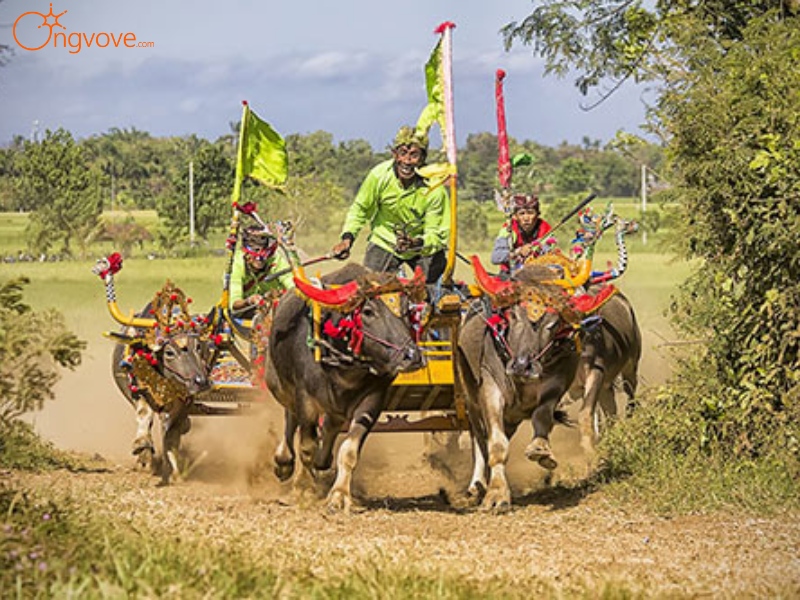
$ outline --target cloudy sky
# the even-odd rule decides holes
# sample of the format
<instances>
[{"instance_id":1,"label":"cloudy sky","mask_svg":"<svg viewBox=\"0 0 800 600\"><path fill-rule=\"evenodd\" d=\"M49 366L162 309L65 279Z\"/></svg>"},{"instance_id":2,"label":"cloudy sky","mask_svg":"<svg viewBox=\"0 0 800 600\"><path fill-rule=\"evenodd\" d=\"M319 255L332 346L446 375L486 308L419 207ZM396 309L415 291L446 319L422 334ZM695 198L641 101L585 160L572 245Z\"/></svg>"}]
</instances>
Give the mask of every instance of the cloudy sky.
<instances>
[{"instance_id":1,"label":"cloudy sky","mask_svg":"<svg viewBox=\"0 0 800 600\"><path fill-rule=\"evenodd\" d=\"M16 135L30 136L32 130L64 127L80 138L102 133L112 128L138 128L156 136L196 134L212 140L230 131L230 123L240 119L242 99L282 134L329 131L337 141L366 138L377 150L387 145L399 125L414 122L425 103L424 64L439 37L432 32L442 21L454 21L453 40L454 109L457 141L461 146L469 133L495 132L494 73L498 67L507 71L505 90L509 135L550 145L566 142L580 143L584 136L605 142L621 129L635 134L644 114L643 91L630 85L588 113L572 79L544 78L541 61L524 45L505 52L499 30L510 21L521 21L532 11L533 0L406 0L400 3L374 0L270 0L261 2L238 0L52 0L52 14L61 15L48 43L48 27L38 28L43 18L27 11L49 13L50 0L0 0L0 41L16 49L11 61L0 69L0 146ZM85 43L94 36L104 47Z\"/></svg>"}]
</instances>

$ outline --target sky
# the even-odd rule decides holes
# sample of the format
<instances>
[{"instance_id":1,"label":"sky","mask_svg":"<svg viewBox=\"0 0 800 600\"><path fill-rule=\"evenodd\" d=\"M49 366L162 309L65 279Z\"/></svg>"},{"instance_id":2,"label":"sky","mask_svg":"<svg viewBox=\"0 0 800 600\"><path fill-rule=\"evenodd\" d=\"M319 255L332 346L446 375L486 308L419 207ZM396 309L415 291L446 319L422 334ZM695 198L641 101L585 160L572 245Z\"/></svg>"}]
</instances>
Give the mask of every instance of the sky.
<instances>
[{"instance_id":1,"label":"sky","mask_svg":"<svg viewBox=\"0 0 800 600\"><path fill-rule=\"evenodd\" d=\"M563 142L580 144L585 137L606 143L619 129L636 134L644 118L646 93L629 84L590 112L580 108L597 98L581 96L571 78L544 77L542 60L534 56L531 48L518 44L507 53L499 30L510 21L522 21L534 8L533 0L406 0L398 3L373 0L269 0L265 1L213 0L0 0L0 42L15 48L13 57L0 71L0 147L19 134L29 138L35 130L65 128L79 138L102 134L113 128L142 130L154 136L179 136L193 134L212 140L231 132L231 124L240 120L242 100L283 135L329 131L337 142L365 138L377 151L385 148L400 125L414 123L426 102L424 65L439 37L433 31L443 21L453 21L452 45L455 130L458 146L463 146L469 134L497 131L493 76L499 67L508 73L504 84L508 135L554 147ZM41 16L25 12L48 14L52 3L52 14L60 16L51 38Z\"/></svg>"}]
</instances>

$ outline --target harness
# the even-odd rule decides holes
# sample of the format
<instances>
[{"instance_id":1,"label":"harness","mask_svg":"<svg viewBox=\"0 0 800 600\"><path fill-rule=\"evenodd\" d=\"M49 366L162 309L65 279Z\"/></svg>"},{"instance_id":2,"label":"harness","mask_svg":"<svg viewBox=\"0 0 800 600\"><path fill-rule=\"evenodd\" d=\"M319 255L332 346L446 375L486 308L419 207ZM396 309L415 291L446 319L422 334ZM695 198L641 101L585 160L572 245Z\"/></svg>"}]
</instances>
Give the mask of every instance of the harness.
<instances>
[{"instance_id":1,"label":"harness","mask_svg":"<svg viewBox=\"0 0 800 600\"><path fill-rule=\"evenodd\" d=\"M143 397L154 411L161 412L178 402L185 404L190 404L190 397L186 392L186 388L179 383L166 377L158 368L159 362L151 352L138 348L122 361L121 366L127 371L130 391L133 398L139 398Z\"/></svg>"},{"instance_id":2,"label":"harness","mask_svg":"<svg viewBox=\"0 0 800 600\"><path fill-rule=\"evenodd\" d=\"M502 362L507 363L516 357L507 339L509 328L509 316L510 308L495 308L484 298L483 305L483 310L478 314L487 326ZM535 355L530 358L534 361L542 361L549 351L559 344L571 340L576 344L576 351L579 351L579 339L576 334L580 331L593 328L602 320L598 315L584 320L575 325L567 324L557 331L551 340ZM545 311L553 309L542 308L543 307L526 307L529 319L533 315L541 316Z\"/></svg>"},{"instance_id":3,"label":"harness","mask_svg":"<svg viewBox=\"0 0 800 600\"><path fill-rule=\"evenodd\" d=\"M329 317L322 323L321 331L317 324L321 317L318 303L312 301L312 309L309 313L312 335L307 342L309 347L315 349L315 357L317 361L330 366L361 366L371 370L371 359L362 355L363 346L365 339L371 340L399 354L406 348L364 330L362 313L364 304L360 304L339 318ZM424 326L423 317L426 304L411 304L408 315L414 335L414 342L418 343L422 336ZM395 316L403 317L399 292L377 296L392 312ZM329 340L347 342L344 351Z\"/></svg>"}]
</instances>

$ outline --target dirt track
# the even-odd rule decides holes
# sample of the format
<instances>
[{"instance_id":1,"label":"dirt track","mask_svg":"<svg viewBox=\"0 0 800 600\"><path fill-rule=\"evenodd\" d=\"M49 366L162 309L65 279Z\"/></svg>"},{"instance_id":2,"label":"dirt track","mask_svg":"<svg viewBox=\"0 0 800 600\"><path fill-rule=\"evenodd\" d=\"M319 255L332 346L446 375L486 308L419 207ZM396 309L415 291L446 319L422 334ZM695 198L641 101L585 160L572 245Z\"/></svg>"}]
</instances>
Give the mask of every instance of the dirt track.
<instances>
[{"instance_id":1,"label":"dirt track","mask_svg":"<svg viewBox=\"0 0 800 600\"><path fill-rule=\"evenodd\" d=\"M209 420L196 424L189 440L195 457L202 456L186 480L168 488L155 488L155 478L132 467L132 459L108 463L108 472L75 474L59 473L27 477L27 483L50 495L66 493L121 523L177 533L182 539L242 547L254 558L286 574L311 569L317 577L326 578L359 568L414 569L431 574L457 574L473 580L501 579L547 595L601 595L603 591L636 590L648 597L800 597L800 521L795 518L762 519L735 515L693 516L665 518L644 514L633 507L613 508L600 493L587 496L543 483L543 470L521 458L526 435L518 435L511 447L515 457L509 470L516 506L509 514L493 515L454 507L449 502L468 479L468 451L438 457L449 471L433 468L418 434L382 434L367 441L354 484L363 508L351 515L327 515L317 503L296 504L287 486L279 485L264 463L253 474L254 455L267 456L263 434L276 424ZM582 457L573 453L573 432L557 430L553 444L562 461L561 477L575 476ZM261 431L262 450L254 440L257 429Z\"/></svg>"},{"instance_id":2,"label":"dirt track","mask_svg":"<svg viewBox=\"0 0 800 600\"><path fill-rule=\"evenodd\" d=\"M337 576L365 565L388 569L414 569L432 573L458 574L477 580L501 579L547 595L599 595L637 589L646 597L800 597L800 521L795 514L769 520L737 515L689 516L671 519L645 514L634 506L612 507L602 493L586 496L545 485L543 469L521 457L528 431L522 428L513 441L508 472L516 507L506 515L491 515L456 509L447 500L457 497L468 481L468 451L427 460L421 434L382 434L369 437L353 485L366 510L349 516L328 516L319 505L298 506L272 475L267 463L282 419L275 408L262 419L196 419L186 442L198 461L186 481L168 488L155 488L155 478L134 469L130 449L135 429L132 412L115 389L110 375L110 343L92 343L78 372L67 374L57 388L57 399L32 418L38 431L61 448L104 456L109 472L73 474L63 472L25 478L45 494L67 493L115 520L221 544L247 547L253 558L283 573L312 570L318 577ZM560 463L557 478L577 478L583 467L575 432L557 428L552 441ZM659 341L645 325L644 385L662 382L667 363L656 347Z\"/></svg>"}]
</instances>

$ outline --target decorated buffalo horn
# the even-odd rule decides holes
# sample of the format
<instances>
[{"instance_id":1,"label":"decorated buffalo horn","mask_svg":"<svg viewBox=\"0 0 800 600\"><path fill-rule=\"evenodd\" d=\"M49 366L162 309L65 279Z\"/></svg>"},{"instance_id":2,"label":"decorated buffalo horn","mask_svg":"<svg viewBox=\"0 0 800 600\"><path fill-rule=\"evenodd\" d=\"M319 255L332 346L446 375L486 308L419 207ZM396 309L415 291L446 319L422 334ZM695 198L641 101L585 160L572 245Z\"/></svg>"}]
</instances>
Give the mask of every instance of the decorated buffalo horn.
<instances>
[{"instance_id":1,"label":"decorated buffalo horn","mask_svg":"<svg viewBox=\"0 0 800 600\"><path fill-rule=\"evenodd\" d=\"M128 316L124 315L117 304L114 280L114 275L122 269L122 256L118 253L113 253L107 257L98 260L95 266L92 270L94 274L99 276L104 283L106 290L106 301L109 312L113 319L123 325L141 328L154 328L157 324L156 319L137 317L132 315Z\"/></svg>"},{"instance_id":2,"label":"decorated buffalo horn","mask_svg":"<svg viewBox=\"0 0 800 600\"><path fill-rule=\"evenodd\" d=\"M504 281L496 277L489 275L486 271L477 255L471 255L471 262L478 286L486 293L493 297L507 296L516 292L516 287L514 283L510 281Z\"/></svg>"},{"instance_id":3,"label":"decorated buffalo horn","mask_svg":"<svg viewBox=\"0 0 800 600\"><path fill-rule=\"evenodd\" d=\"M110 315L118 322L123 325L141 328L155 328L158 324L156 320L151 318L136 317L132 315L126 317L121 311L116 302L108 301L107 304Z\"/></svg>"},{"instance_id":4,"label":"decorated buffalo horn","mask_svg":"<svg viewBox=\"0 0 800 600\"><path fill-rule=\"evenodd\" d=\"M307 298L326 306L335 307L341 307L348 303L354 299L359 290L359 285L357 281L351 281L337 288L327 289L317 287L307 279L301 269L297 269L294 273L294 280L297 291Z\"/></svg>"}]
</instances>

